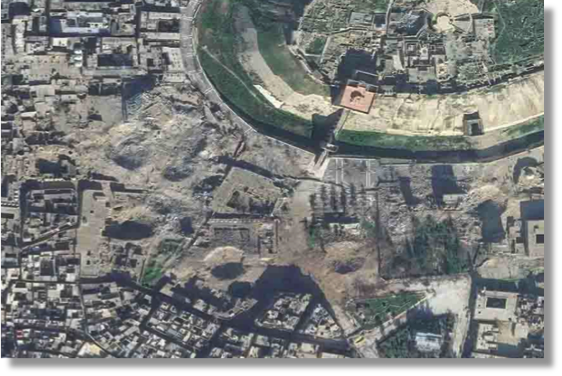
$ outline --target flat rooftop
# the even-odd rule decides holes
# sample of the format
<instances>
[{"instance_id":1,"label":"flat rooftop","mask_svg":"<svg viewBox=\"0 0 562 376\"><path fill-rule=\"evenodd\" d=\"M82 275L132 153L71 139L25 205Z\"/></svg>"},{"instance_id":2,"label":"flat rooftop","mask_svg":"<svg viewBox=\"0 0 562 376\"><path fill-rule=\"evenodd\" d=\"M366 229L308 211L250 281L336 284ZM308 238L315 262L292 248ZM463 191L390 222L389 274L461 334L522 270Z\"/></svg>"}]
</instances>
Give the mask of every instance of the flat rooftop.
<instances>
[{"instance_id":1,"label":"flat rooftop","mask_svg":"<svg viewBox=\"0 0 562 376\"><path fill-rule=\"evenodd\" d=\"M357 86L346 85L336 102L337 105L353 110L358 111L365 113L369 113L375 97L375 93L368 91L365 87Z\"/></svg>"},{"instance_id":2,"label":"flat rooftop","mask_svg":"<svg viewBox=\"0 0 562 376\"><path fill-rule=\"evenodd\" d=\"M534 257L544 257L545 235L544 220L528 220L526 223L526 228L527 232L526 237L528 249L529 256Z\"/></svg>"},{"instance_id":3,"label":"flat rooftop","mask_svg":"<svg viewBox=\"0 0 562 376\"><path fill-rule=\"evenodd\" d=\"M483 289L479 291L476 303L476 309L474 318L477 320L496 321L508 321L515 322L516 316L516 310L518 297L517 293L497 291L491 291Z\"/></svg>"}]
</instances>

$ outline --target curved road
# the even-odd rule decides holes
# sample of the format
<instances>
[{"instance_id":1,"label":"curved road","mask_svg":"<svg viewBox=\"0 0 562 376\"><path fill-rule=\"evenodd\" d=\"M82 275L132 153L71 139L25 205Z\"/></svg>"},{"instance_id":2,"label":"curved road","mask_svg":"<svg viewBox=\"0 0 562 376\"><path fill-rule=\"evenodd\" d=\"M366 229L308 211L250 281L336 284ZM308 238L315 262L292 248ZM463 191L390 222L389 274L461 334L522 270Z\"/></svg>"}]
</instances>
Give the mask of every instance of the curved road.
<instances>
[{"instance_id":1,"label":"curved road","mask_svg":"<svg viewBox=\"0 0 562 376\"><path fill-rule=\"evenodd\" d=\"M205 0L191 0L187 7L180 7L181 18L180 33L180 47L182 50L183 61L187 76L193 84L197 86L204 95L219 106L223 112L229 114L232 122L237 125L243 130L245 134L254 132L284 144L312 154L318 149L310 139L292 133L278 128L265 130L264 125L254 124L251 125L234 111L225 101L217 91L205 73L200 63L197 53L197 29L194 22L197 16L202 4Z\"/></svg>"},{"instance_id":2,"label":"curved road","mask_svg":"<svg viewBox=\"0 0 562 376\"><path fill-rule=\"evenodd\" d=\"M183 62L188 77L201 91L206 96L212 101L218 104L225 113L230 113L232 120L242 128L245 132L256 132L254 128L236 114L223 100L209 80L202 68L197 55L197 31L194 22L201 5L204 0L194 0L189 2L188 7L181 7L180 46L182 50Z\"/></svg>"}]
</instances>

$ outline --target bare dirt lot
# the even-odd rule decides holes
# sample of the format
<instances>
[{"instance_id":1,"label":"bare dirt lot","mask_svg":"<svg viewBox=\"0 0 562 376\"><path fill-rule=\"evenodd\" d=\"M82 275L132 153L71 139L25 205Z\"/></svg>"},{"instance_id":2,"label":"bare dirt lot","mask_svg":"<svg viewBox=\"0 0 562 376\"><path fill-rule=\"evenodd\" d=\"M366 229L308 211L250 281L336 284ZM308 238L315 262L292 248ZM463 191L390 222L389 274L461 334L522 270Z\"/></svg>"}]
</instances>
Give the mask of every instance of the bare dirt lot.
<instances>
[{"instance_id":1,"label":"bare dirt lot","mask_svg":"<svg viewBox=\"0 0 562 376\"><path fill-rule=\"evenodd\" d=\"M426 0L422 6L432 13L435 14L442 13L446 13L454 17L458 15L478 13L478 7L469 0Z\"/></svg>"},{"instance_id":2,"label":"bare dirt lot","mask_svg":"<svg viewBox=\"0 0 562 376\"><path fill-rule=\"evenodd\" d=\"M438 95L434 96L420 95L400 95L396 98L377 96L369 114L351 113L344 126L347 130L382 131L387 131L391 133L441 135L463 134L463 114L472 113L478 111L484 127L484 132L511 124L516 124L527 119L544 113L544 72L540 72L488 89L481 89L458 95Z\"/></svg>"},{"instance_id":3,"label":"bare dirt lot","mask_svg":"<svg viewBox=\"0 0 562 376\"><path fill-rule=\"evenodd\" d=\"M296 177L309 175L307 171L314 156L254 132L245 132L231 122L211 103L203 104L203 95L187 85L171 86L162 86L143 92L137 99L133 110L129 111L128 121L120 122L106 117L115 110L111 108L107 114L101 113L103 120L83 129L74 129L66 138L73 153L80 156L77 167L83 174L96 173L116 180L128 187L140 187L147 192L139 197L133 206L120 202L121 211L110 213L117 221L141 220L152 225L155 233L149 238L142 241L147 252L157 254L159 245L163 239L178 239L185 247L212 210L210 193L222 184L228 167L221 159L238 160L250 166L258 166L269 174ZM188 276L202 266L192 259L182 256L181 249L164 261L159 258L151 259L164 262L164 270L173 265L180 276ZM263 181L273 191L278 192L268 178ZM263 197L267 201L275 202L275 197Z\"/></svg>"},{"instance_id":4,"label":"bare dirt lot","mask_svg":"<svg viewBox=\"0 0 562 376\"><path fill-rule=\"evenodd\" d=\"M348 188L353 185L377 191L375 195L361 205L367 207L370 203L375 208L378 201L378 223L387 240L376 247L369 245L366 239L354 242L335 242L325 247L325 252L301 252L300 257L294 256L294 262L313 274L333 305L336 312L342 312L341 301L358 293L357 282L371 283L376 294L385 286L382 278L400 278L400 270L387 268L408 237L412 237L412 218L422 219L429 215L439 221L451 219L455 222L458 235L467 249L474 254L478 248L478 244L489 236L491 224L497 225L500 237L505 240L508 217L520 218L521 214L521 202L529 200L529 189L543 186L538 172L526 166L544 163L544 148L538 148L533 150L486 164L422 165L384 163L380 161L352 159L334 159L330 161L324 179L325 183L334 183ZM521 258L517 261L511 256L503 256L497 252L508 252L507 245L500 238L499 243L492 245L489 253L481 249L478 273L485 278L520 278L527 275L529 271L542 265L542 260ZM330 266L336 256L339 262L363 257L365 261L361 268L345 274L338 274ZM463 196L456 207L441 209L436 205L435 198L448 193L462 192ZM295 199L303 196L299 202L306 203L306 196L316 191L311 187L306 191L296 190ZM346 328L353 328L349 321L340 318L340 324ZM483 206L490 207L489 214L479 213ZM372 255L380 251L380 261ZM447 302L446 298L435 302ZM429 301L431 307L435 301Z\"/></svg>"},{"instance_id":5,"label":"bare dirt lot","mask_svg":"<svg viewBox=\"0 0 562 376\"><path fill-rule=\"evenodd\" d=\"M223 213L253 213L257 212L270 214L273 209L277 200L281 197L282 191L274 185L273 181L257 174L237 168L233 168L228 176L220 187L214 192L213 210Z\"/></svg>"},{"instance_id":6,"label":"bare dirt lot","mask_svg":"<svg viewBox=\"0 0 562 376\"><path fill-rule=\"evenodd\" d=\"M309 175L309 172L314 165L314 154L292 147L277 140L263 136L257 133L250 133L246 135L245 142L246 147L244 152L240 155L239 160L258 166L276 175L292 176L292 177Z\"/></svg>"},{"instance_id":7,"label":"bare dirt lot","mask_svg":"<svg viewBox=\"0 0 562 376\"><path fill-rule=\"evenodd\" d=\"M331 209L330 199L324 204L322 199L323 193L331 197L333 192L341 208L341 199L343 192L341 187L312 180L301 180L293 195L286 200L288 211L284 213L283 218L279 225L279 253L274 257L274 262L279 264L298 265L304 273L312 275L315 281L319 284L330 303L341 303L354 289L354 282L358 277L376 281L378 267L377 254L371 239L367 239L359 232L355 235L351 230L342 235L334 237L334 229L323 228L318 236L322 238L311 241L309 234L309 223L314 212L319 216ZM348 214L355 210L354 204L364 212L366 206L362 198L358 198L356 204L350 197L346 210ZM311 203L311 195L317 195L317 200L313 207ZM357 195L362 196L358 191Z\"/></svg>"}]
</instances>

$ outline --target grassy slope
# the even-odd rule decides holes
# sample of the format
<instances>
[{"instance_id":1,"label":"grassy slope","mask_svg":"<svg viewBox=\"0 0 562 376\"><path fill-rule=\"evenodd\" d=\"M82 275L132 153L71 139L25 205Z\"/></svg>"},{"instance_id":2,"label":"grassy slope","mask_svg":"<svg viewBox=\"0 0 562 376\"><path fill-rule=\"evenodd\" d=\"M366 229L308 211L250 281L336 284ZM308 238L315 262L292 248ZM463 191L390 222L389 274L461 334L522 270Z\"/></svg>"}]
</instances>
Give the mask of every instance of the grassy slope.
<instances>
[{"instance_id":1,"label":"grassy slope","mask_svg":"<svg viewBox=\"0 0 562 376\"><path fill-rule=\"evenodd\" d=\"M259 49L261 54L268 65L276 75L280 76L292 89L304 95L315 94L325 96L329 96L329 86L318 83L311 78L309 76L301 64L291 53L286 46L283 31L281 25L274 25L265 30L258 31L258 39Z\"/></svg>"},{"instance_id":2,"label":"grassy slope","mask_svg":"<svg viewBox=\"0 0 562 376\"><path fill-rule=\"evenodd\" d=\"M417 136L393 135L380 132L371 132L347 130L344 129L339 132L337 137L338 141L355 145L388 148L406 149L416 151L460 150L468 150L472 148L469 137L461 136ZM511 127L501 131L498 142L506 141L544 130L544 116L541 117L531 122Z\"/></svg>"},{"instance_id":3,"label":"grassy slope","mask_svg":"<svg viewBox=\"0 0 562 376\"><path fill-rule=\"evenodd\" d=\"M247 87L209 55L205 50L200 53L201 62L205 69L207 74L221 94L228 99L230 103L247 116L264 124L282 128L289 131L306 137L310 137L312 130L312 124L311 122L284 111L279 110L259 99L262 95L258 93L249 93Z\"/></svg>"},{"instance_id":4,"label":"grassy slope","mask_svg":"<svg viewBox=\"0 0 562 376\"><path fill-rule=\"evenodd\" d=\"M524 136L528 134L544 130L544 116L542 116L537 119L529 123L524 124L512 127L505 129L503 133L510 138L515 138Z\"/></svg>"},{"instance_id":5,"label":"grassy slope","mask_svg":"<svg viewBox=\"0 0 562 376\"><path fill-rule=\"evenodd\" d=\"M206 47L210 53L220 61L220 64L201 48L199 52L200 59L206 73L219 91L225 97L248 117L256 120L267 126L281 128L299 135L310 137L313 127L312 122L289 113L275 108L254 88L252 80L238 59L240 40L234 28L233 17L235 7L239 4L239 0L224 1L220 0L213 0L206 3L201 17L200 28L200 47Z\"/></svg>"},{"instance_id":6,"label":"grassy slope","mask_svg":"<svg viewBox=\"0 0 562 376\"><path fill-rule=\"evenodd\" d=\"M467 150L472 147L467 137L461 136L417 136L395 135L379 132L371 132L347 130L344 129L338 133L337 139L339 141L355 145L388 148L408 149L413 151L430 150Z\"/></svg>"}]
</instances>

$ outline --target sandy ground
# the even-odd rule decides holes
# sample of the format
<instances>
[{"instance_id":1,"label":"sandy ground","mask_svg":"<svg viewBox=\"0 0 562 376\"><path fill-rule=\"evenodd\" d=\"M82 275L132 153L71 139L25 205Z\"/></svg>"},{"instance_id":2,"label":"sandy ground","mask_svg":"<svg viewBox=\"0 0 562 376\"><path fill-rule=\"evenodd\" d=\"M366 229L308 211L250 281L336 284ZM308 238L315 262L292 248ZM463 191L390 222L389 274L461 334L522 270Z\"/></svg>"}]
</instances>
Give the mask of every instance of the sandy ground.
<instances>
[{"instance_id":1,"label":"sandy ground","mask_svg":"<svg viewBox=\"0 0 562 376\"><path fill-rule=\"evenodd\" d=\"M432 13L435 14L443 12L448 14L454 17L458 15L469 13L470 14L479 12L477 6L473 4L468 0L427 0L423 6Z\"/></svg>"},{"instance_id":2,"label":"sandy ground","mask_svg":"<svg viewBox=\"0 0 562 376\"><path fill-rule=\"evenodd\" d=\"M282 107L284 103L283 102L276 99L272 94L272 93L260 85L254 85L255 88L275 107L277 108L281 108Z\"/></svg>"},{"instance_id":3,"label":"sandy ground","mask_svg":"<svg viewBox=\"0 0 562 376\"><path fill-rule=\"evenodd\" d=\"M377 97L369 114L351 113L344 126L347 130L370 130L387 131L391 133L417 134L440 134L447 135L463 133L463 115L467 113L479 112L485 131L503 127L510 124L516 124L527 119L544 113L544 72L540 72L513 81L506 85L500 85L493 88L476 90L460 95L442 95L429 97L424 95L400 95L396 98L392 97Z\"/></svg>"},{"instance_id":4,"label":"sandy ground","mask_svg":"<svg viewBox=\"0 0 562 376\"><path fill-rule=\"evenodd\" d=\"M454 26L452 25L450 17L446 16L440 16L437 20L436 29L442 32L446 32L454 30Z\"/></svg>"},{"instance_id":5,"label":"sandy ground","mask_svg":"<svg viewBox=\"0 0 562 376\"><path fill-rule=\"evenodd\" d=\"M313 114L319 114L325 116L330 115L339 110L340 108L331 104L330 99L317 95L311 95L305 96L295 92L294 94L286 100L283 109L287 111L303 117L309 117Z\"/></svg>"},{"instance_id":6,"label":"sandy ground","mask_svg":"<svg viewBox=\"0 0 562 376\"><path fill-rule=\"evenodd\" d=\"M471 278L466 274L453 277L443 277L423 279L390 281L386 288L380 290L380 295L404 291L413 292L423 292L427 294L428 298L418 304L416 308L428 309L435 315L450 313L456 316L453 338L451 348L456 355L460 356L467 333L470 320L469 300L471 287ZM385 323L382 330L378 328L362 333L357 337L363 336L365 340L356 346L364 357L378 357L376 342L407 321L405 313L395 320Z\"/></svg>"},{"instance_id":7,"label":"sandy ground","mask_svg":"<svg viewBox=\"0 0 562 376\"><path fill-rule=\"evenodd\" d=\"M244 252L234 247L227 246L229 247L221 247L217 248L212 251L205 257L204 262L210 265L224 264L231 262L238 263L242 261Z\"/></svg>"},{"instance_id":8,"label":"sandy ground","mask_svg":"<svg viewBox=\"0 0 562 376\"><path fill-rule=\"evenodd\" d=\"M266 89L271 92L276 99L283 102L294 93L290 86L283 81L279 76L276 76L263 58L259 51L257 32L250 16L248 7L239 7L239 11L236 18L236 28L240 33L244 42L245 50L240 56L246 70L257 74L263 82Z\"/></svg>"},{"instance_id":9,"label":"sandy ground","mask_svg":"<svg viewBox=\"0 0 562 376\"><path fill-rule=\"evenodd\" d=\"M264 87L277 101L271 101L274 106L278 107L277 100L284 103L280 106L282 109L300 116L304 118L310 118L313 113L328 116L339 109L331 105L330 99L317 95L303 95L294 91L281 77L275 75L262 56L259 51L257 33L255 28L249 15L249 10L245 7L240 7L236 22L236 27L239 31L244 41L245 50L241 55L241 60L246 70L255 73L263 83Z\"/></svg>"}]
</instances>

